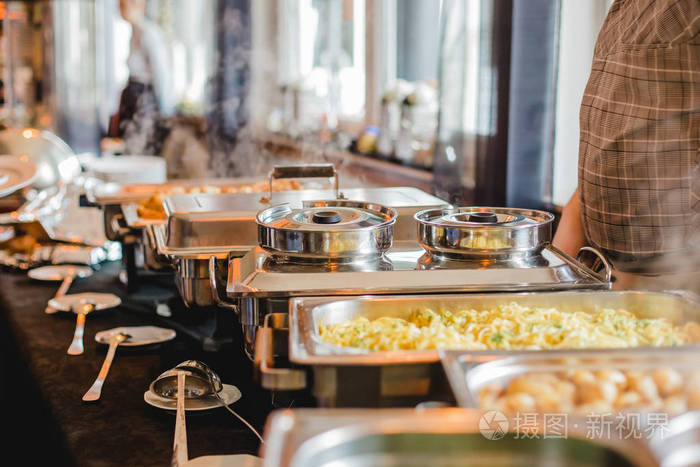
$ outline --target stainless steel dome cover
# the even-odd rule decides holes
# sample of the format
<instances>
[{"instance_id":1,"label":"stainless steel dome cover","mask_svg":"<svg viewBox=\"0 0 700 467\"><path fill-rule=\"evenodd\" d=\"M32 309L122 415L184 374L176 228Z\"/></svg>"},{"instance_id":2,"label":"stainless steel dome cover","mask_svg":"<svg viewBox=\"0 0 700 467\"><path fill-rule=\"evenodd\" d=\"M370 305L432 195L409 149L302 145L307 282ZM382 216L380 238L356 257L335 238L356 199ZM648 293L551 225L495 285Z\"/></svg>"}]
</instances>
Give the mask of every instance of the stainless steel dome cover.
<instances>
[{"instance_id":1,"label":"stainless steel dome cover","mask_svg":"<svg viewBox=\"0 0 700 467\"><path fill-rule=\"evenodd\" d=\"M432 256L460 259L506 259L537 254L552 240L552 223L555 215L545 211L497 207L460 207L445 209L430 209L418 212L414 217L418 224L418 234L419 242Z\"/></svg>"},{"instance_id":2,"label":"stainless steel dome cover","mask_svg":"<svg viewBox=\"0 0 700 467\"><path fill-rule=\"evenodd\" d=\"M310 200L292 204L287 203L270 207L259 212L257 217L259 246L275 255L297 259L320 260L347 260L368 258L380 256L392 246L393 230L398 213L393 209L376 203L342 200Z\"/></svg>"}]
</instances>

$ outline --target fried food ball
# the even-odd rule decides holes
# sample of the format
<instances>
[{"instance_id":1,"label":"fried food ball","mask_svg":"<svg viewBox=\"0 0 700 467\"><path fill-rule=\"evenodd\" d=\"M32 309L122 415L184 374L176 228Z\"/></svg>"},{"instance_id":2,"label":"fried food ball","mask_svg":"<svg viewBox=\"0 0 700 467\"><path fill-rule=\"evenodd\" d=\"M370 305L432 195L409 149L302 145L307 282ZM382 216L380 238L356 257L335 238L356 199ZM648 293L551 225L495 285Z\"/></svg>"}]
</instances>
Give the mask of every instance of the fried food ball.
<instances>
[{"instance_id":1,"label":"fried food ball","mask_svg":"<svg viewBox=\"0 0 700 467\"><path fill-rule=\"evenodd\" d=\"M678 371L666 368L667 369L658 369L652 372L651 376L657 388L659 393L662 397L666 397L681 391L683 384L683 377Z\"/></svg>"},{"instance_id":2,"label":"fried food ball","mask_svg":"<svg viewBox=\"0 0 700 467\"><path fill-rule=\"evenodd\" d=\"M589 382L577 385L577 401L581 404L589 404L600 400L611 403L617 399L619 391L617 387L613 382L607 381L597 381L592 383Z\"/></svg>"}]
</instances>

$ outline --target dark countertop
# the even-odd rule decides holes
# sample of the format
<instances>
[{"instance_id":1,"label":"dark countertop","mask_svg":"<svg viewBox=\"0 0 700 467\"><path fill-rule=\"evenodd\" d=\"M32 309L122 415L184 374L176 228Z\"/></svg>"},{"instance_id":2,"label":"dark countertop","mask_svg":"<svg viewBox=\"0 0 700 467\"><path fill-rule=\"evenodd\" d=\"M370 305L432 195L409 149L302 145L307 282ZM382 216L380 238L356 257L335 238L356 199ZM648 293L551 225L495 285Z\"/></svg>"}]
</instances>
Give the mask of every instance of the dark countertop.
<instances>
[{"instance_id":1,"label":"dark countertop","mask_svg":"<svg viewBox=\"0 0 700 467\"><path fill-rule=\"evenodd\" d=\"M5 459L18 459L21 465L107 466L116 465L143 466L165 466L171 461L175 417L144 402L143 396L151 381L164 371L185 360L198 359L208 364L220 375L223 382L236 385L244 396L231 406L261 432L266 418L271 409L271 396L252 381L252 365L238 346L230 343L215 352L205 352L198 340L182 332L172 341L153 348L118 349L98 403L85 403L80 399L96 378L105 357L107 347L94 341L95 332L115 327L148 324L167 327L167 321L126 295L118 279L119 264L106 264L93 277L75 282L68 293L93 291L111 292L121 296L124 301L120 308L96 312L87 316L84 341L85 353L79 356L66 355L75 327L75 317L65 312L47 316L42 310L57 290L58 284L31 281L24 272L0 271L0 395L4 405L1 418L3 426L2 446ZM258 454L258 440L243 424L222 407L205 412L186 414L189 458L218 454ZM235 333L236 326L231 316L231 333Z\"/></svg>"}]
</instances>

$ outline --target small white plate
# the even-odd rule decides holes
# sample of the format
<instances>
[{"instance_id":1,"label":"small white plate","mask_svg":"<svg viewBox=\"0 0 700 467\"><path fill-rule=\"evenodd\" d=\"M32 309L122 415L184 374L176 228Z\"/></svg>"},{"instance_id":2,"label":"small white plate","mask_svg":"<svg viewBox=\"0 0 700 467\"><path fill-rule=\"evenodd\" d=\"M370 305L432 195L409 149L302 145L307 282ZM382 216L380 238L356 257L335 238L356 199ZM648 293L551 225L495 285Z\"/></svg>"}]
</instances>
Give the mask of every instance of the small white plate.
<instances>
[{"instance_id":1,"label":"small white plate","mask_svg":"<svg viewBox=\"0 0 700 467\"><path fill-rule=\"evenodd\" d=\"M123 347L148 345L165 342L171 340L176 336L176 332L170 329L152 326L134 326L130 327L118 327L96 333L95 340L99 343L108 345L110 336L121 332L122 333L130 335L131 337L118 345Z\"/></svg>"},{"instance_id":2,"label":"small white plate","mask_svg":"<svg viewBox=\"0 0 700 467\"><path fill-rule=\"evenodd\" d=\"M91 276L93 272L91 268L86 266L64 265L52 265L50 266L44 266L29 270L27 275L32 279L44 281L61 281L69 277L76 277L83 278Z\"/></svg>"},{"instance_id":3,"label":"small white plate","mask_svg":"<svg viewBox=\"0 0 700 467\"><path fill-rule=\"evenodd\" d=\"M121 299L116 295L109 293L93 293L89 292L87 293L67 294L60 297L49 300L48 305L62 311L70 311L73 305L80 303L82 301L90 301L95 303L95 310L102 310L115 307L121 304Z\"/></svg>"},{"instance_id":4,"label":"small white plate","mask_svg":"<svg viewBox=\"0 0 700 467\"><path fill-rule=\"evenodd\" d=\"M9 155L2 155L0 158L0 196L5 196L27 186L33 182L37 174L37 169L34 163L21 157Z\"/></svg>"},{"instance_id":5,"label":"small white plate","mask_svg":"<svg viewBox=\"0 0 700 467\"><path fill-rule=\"evenodd\" d=\"M215 396L207 396L196 399L185 399L185 409L188 411L199 411L213 409L222 406ZM162 409L175 411L177 401L173 399L164 398L150 391L150 389L144 393L144 401L150 405ZM232 385L224 384L220 395L226 405L229 405L237 401L241 398L241 393L237 387Z\"/></svg>"}]
</instances>

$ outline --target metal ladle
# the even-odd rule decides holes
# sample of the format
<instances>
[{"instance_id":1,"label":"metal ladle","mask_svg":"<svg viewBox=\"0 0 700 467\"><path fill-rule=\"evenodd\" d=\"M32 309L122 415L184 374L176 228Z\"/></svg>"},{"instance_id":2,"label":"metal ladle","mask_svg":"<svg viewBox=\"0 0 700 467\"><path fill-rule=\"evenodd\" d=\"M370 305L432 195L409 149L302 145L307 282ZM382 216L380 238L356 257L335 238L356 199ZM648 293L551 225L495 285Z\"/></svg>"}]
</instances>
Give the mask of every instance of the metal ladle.
<instances>
[{"instance_id":1,"label":"metal ladle","mask_svg":"<svg viewBox=\"0 0 700 467\"><path fill-rule=\"evenodd\" d=\"M185 415L185 399L192 399L218 393L223 387L219 377L205 365L193 360L189 360L182 363L174 368L163 373L151 383L150 388L151 392L169 399L175 398L177 402L176 409L176 421L173 446L173 456L171 460L171 466L178 466L188 461Z\"/></svg>"},{"instance_id":2,"label":"metal ladle","mask_svg":"<svg viewBox=\"0 0 700 467\"><path fill-rule=\"evenodd\" d=\"M229 407L220 395L223 385L219 376L205 363L195 360L188 360L163 373L151 383L149 388L151 392L165 398L177 400L175 433L171 465L178 465L187 461L187 446L185 420L185 410L184 403L185 399L194 399L214 395L220 404L245 424L258 438L263 444L264 442L260 434L244 419Z\"/></svg>"}]
</instances>

